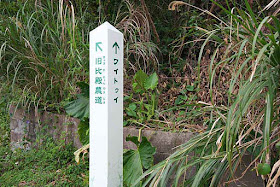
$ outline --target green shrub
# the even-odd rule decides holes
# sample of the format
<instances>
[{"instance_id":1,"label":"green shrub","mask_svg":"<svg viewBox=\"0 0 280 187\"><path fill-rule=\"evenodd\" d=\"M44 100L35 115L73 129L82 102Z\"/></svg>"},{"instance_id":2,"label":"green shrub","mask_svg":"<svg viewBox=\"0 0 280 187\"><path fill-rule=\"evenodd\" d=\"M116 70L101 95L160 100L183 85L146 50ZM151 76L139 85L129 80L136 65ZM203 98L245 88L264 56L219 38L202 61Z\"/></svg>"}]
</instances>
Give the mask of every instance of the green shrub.
<instances>
[{"instance_id":1,"label":"green shrub","mask_svg":"<svg viewBox=\"0 0 280 187\"><path fill-rule=\"evenodd\" d=\"M206 103L205 106L211 114L211 121L209 130L194 137L186 143L182 145L176 152L166 159L145 172L143 176L134 183L144 179L143 186L152 185L165 186L169 180L175 186L183 185L194 186L219 186L223 180L232 182L234 178L234 173L239 165L243 155L247 152L253 152L254 159L249 166L260 163L258 170L268 182L268 184L276 183L278 177L275 174L279 167L279 155L272 154L274 146L279 140L278 130L279 124L279 108L280 50L279 38L280 30L280 23L278 18L273 16L266 17L262 15L256 16L246 0L246 11L242 9L236 8L232 10L228 10L219 5L227 14L231 21L224 21L220 19L221 23L212 30L206 32L207 36L204 43L201 48L198 64L200 63L206 45L215 44L216 48L211 51L211 62L209 65L209 79L211 104ZM227 91L228 106L217 106L214 100L217 93L213 93L213 86L217 81L223 84L219 74L224 71L231 71L230 85ZM187 172L194 167L196 168L195 174L190 176ZM173 179L169 178L173 175L177 176Z\"/></svg>"},{"instance_id":2,"label":"green shrub","mask_svg":"<svg viewBox=\"0 0 280 187\"><path fill-rule=\"evenodd\" d=\"M1 186L17 186L21 184L31 186L63 186L67 185L74 186L88 186L86 182L84 177L89 168L89 163L87 158L85 161L78 165L74 160L73 153L75 149L72 144L59 143L55 143L51 138L46 138L39 148L26 151L18 149L13 152L9 150L9 147L0 147L0 165L1 177L0 175Z\"/></svg>"},{"instance_id":3,"label":"green shrub","mask_svg":"<svg viewBox=\"0 0 280 187\"><path fill-rule=\"evenodd\" d=\"M158 94L157 90L158 82L158 77L156 73L154 73L149 76L144 72L140 70L134 75L133 79L133 83L132 86L134 91L130 96L125 98L125 100L129 102L129 106L125 109L126 113L128 116L128 122L137 123L142 123L147 122L152 118L155 116L155 110L157 109L158 101ZM137 99L135 99L134 100L135 94Z\"/></svg>"}]
</instances>

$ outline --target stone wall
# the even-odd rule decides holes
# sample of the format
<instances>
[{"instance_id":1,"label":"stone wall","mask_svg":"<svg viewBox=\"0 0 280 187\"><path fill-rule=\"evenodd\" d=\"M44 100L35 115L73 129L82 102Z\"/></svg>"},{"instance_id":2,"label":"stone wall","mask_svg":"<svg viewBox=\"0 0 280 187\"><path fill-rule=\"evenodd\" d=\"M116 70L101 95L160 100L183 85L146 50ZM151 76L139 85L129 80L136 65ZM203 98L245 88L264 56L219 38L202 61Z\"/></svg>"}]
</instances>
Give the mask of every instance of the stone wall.
<instances>
[{"instance_id":1,"label":"stone wall","mask_svg":"<svg viewBox=\"0 0 280 187\"><path fill-rule=\"evenodd\" d=\"M80 142L78 137L77 128L79 123L79 119L69 117L64 115L53 114L48 112L42 112L35 116L35 112L26 112L25 110L13 107L10 107L10 114L11 144L12 148L24 148L29 149L35 141L39 134L48 134L52 136L56 140L60 139L66 142L73 142L74 146L78 148L82 146Z\"/></svg>"},{"instance_id":2,"label":"stone wall","mask_svg":"<svg viewBox=\"0 0 280 187\"><path fill-rule=\"evenodd\" d=\"M79 123L78 119L63 115L54 114L47 112L43 112L35 116L35 112L27 112L22 109L15 109L15 107L11 107L10 111L11 117L10 127L11 131L11 143L13 148L29 148L35 141L39 134L43 132L52 135L54 139L58 140L61 139L65 140L67 144L67 142L73 142L75 147L80 148L81 146L77 132L77 128ZM166 132L151 130L143 130L142 135L147 137L153 146L157 147L157 152L155 157L155 161L158 162L164 159L168 156L175 151L175 147L184 143L190 139L193 133L176 133ZM130 142L126 142L125 140L128 135L134 136L138 136L139 130L135 128L125 127L124 130L124 137L123 141L125 149L132 149L136 148L134 144Z\"/></svg>"},{"instance_id":3,"label":"stone wall","mask_svg":"<svg viewBox=\"0 0 280 187\"><path fill-rule=\"evenodd\" d=\"M62 140L66 142L73 142L75 147L80 148L81 144L78 137L77 128L79 123L78 119L69 117L64 115L53 114L48 112L43 112L36 116L34 112L27 112L22 109L15 110L14 106L10 110L11 120L10 125L11 133L11 145L13 149L18 148L30 149L31 145L35 142L36 138L38 139L38 134L43 133L52 135L55 140ZM147 137L151 143L157 150L155 157L154 156L155 164L163 160L175 151L176 147L188 141L193 135L192 133L175 133L150 130L142 130L142 135ZM261 187L263 186L261 178L256 176L256 172L249 170L242 179L230 184L229 187L240 186L248 186ZM134 144L130 142L126 142L125 139L128 135L134 136L138 136L139 130L135 128L125 127L124 130L124 137L123 141L125 149L134 149L136 148ZM247 154L243 159L240 166L237 170L236 177L241 176L246 167L252 160L251 156Z\"/></svg>"}]
</instances>

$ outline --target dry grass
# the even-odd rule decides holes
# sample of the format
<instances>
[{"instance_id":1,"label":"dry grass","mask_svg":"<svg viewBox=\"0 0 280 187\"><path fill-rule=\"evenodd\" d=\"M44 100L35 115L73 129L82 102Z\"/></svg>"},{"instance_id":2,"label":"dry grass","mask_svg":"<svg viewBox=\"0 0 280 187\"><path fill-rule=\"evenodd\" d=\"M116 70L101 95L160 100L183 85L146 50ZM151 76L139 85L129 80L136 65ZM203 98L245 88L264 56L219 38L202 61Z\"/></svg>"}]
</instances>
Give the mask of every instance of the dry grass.
<instances>
[{"instance_id":1,"label":"dry grass","mask_svg":"<svg viewBox=\"0 0 280 187\"><path fill-rule=\"evenodd\" d=\"M149 21L145 12L141 6L137 6L130 1L126 0L125 2L125 6L120 10L118 15L116 19L116 27L121 30L124 34L124 39L126 44L125 55L125 60L130 66L126 68L127 74L133 74L138 70L141 69L146 72L152 70L158 70L158 60L159 48L152 42L151 37L151 26ZM126 11L122 12L124 8ZM130 73L130 69L132 72Z\"/></svg>"}]
</instances>

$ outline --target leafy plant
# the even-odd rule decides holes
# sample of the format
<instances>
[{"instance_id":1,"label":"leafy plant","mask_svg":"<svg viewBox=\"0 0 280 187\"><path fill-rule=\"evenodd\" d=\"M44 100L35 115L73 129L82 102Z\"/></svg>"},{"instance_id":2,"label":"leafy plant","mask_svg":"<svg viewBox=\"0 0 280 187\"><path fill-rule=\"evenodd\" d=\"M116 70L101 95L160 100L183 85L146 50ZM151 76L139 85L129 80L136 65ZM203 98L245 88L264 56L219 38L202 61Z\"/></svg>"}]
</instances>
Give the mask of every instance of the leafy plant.
<instances>
[{"instance_id":1,"label":"leafy plant","mask_svg":"<svg viewBox=\"0 0 280 187\"><path fill-rule=\"evenodd\" d=\"M80 82L76 84L80 87L81 91L81 93L77 95L77 99L68 103L65 105L65 109L68 115L75 117L81 120L78 126L78 132L81 143L84 144L84 145L89 143L89 86L87 83L83 82Z\"/></svg>"},{"instance_id":2,"label":"leafy plant","mask_svg":"<svg viewBox=\"0 0 280 187\"><path fill-rule=\"evenodd\" d=\"M176 99L174 104L177 105L185 103L188 101L192 101L196 99L197 98L193 95L187 95L187 92L194 92L195 90L194 86L188 85L187 85L186 89L185 89L181 91L179 96Z\"/></svg>"},{"instance_id":3,"label":"leafy plant","mask_svg":"<svg viewBox=\"0 0 280 187\"><path fill-rule=\"evenodd\" d=\"M263 165L263 163L259 163L257 167L257 169L258 173L262 175L266 175L270 173L271 172L271 168L269 164L268 163L264 163Z\"/></svg>"},{"instance_id":4,"label":"leafy plant","mask_svg":"<svg viewBox=\"0 0 280 187\"><path fill-rule=\"evenodd\" d=\"M87 83L83 82L78 82L77 84L81 90L81 93L77 95L77 99L66 104L65 109L67 113L68 114L74 117L78 118L82 120L85 118L89 118L89 86Z\"/></svg>"},{"instance_id":5,"label":"leafy plant","mask_svg":"<svg viewBox=\"0 0 280 187\"><path fill-rule=\"evenodd\" d=\"M126 109L126 111L127 115L134 118L135 119L129 120L133 122L135 120L140 122L141 124L143 121L147 121L149 120L155 115L155 111L157 107L157 99L158 101L156 89L158 84L158 77L156 73L153 73L153 74L149 76L144 72L140 70L134 75L133 80L133 82L132 86L135 93L136 94L141 97L140 101L132 102L129 105ZM130 97L126 98L132 100L133 96L133 93Z\"/></svg>"},{"instance_id":6,"label":"leafy plant","mask_svg":"<svg viewBox=\"0 0 280 187\"><path fill-rule=\"evenodd\" d=\"M151 145L151 144L146 137L142 136L142 141L140 141L140 138L133 136L134 137L128 136L125 141L130 141L134 143L137 147L137 149L135 150L129 150L125 151L123 156L125 157L123 158L124 164L124 186L130 187L143 173L145 169L146 170L150 168L153 164L153 156L156 152L156 148ZM138 182L136 186L140 186L140 182L139 184Z\"/></svg>"}]
</instances>

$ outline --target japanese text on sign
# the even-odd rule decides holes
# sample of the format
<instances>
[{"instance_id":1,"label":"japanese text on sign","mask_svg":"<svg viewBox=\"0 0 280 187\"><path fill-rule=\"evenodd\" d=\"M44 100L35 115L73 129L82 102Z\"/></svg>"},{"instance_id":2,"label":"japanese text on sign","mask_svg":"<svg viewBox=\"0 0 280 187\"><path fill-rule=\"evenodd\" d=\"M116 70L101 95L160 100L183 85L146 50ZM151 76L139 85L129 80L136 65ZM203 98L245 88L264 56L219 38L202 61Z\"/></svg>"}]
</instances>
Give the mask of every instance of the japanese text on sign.
<instances>
[{"instance_id":1,"label":"japanese text on sign","mask_svg":"<svg viewBox=\"0 0 280 187\"><path fill-rule=\"evenodd\" d=\"M95 99L94 97L95 104L105 104L105 98L104 96L106 92L105 82L106 80L106 72L105 67L106 63L105 60L105 56L99 56L97 55L94 60L95 60L95 70L94 68L95 78L94 83L95 83L94 87ZM102 42L96 42L96 51L98 55L98 51L101 51L102 53L102 46L101 48Z\"/></svg>"},{"instance_id":2,"label":"japanese text on sign","mask_svg":"<svg viewBox=\"0 0 280 187\"><path fill-rule=\"evenodd\" d=\"M113 87L114 91L114 103L118 103L119 94L118 94L120 89L119 87L118 80L118 76L119 78L118 74L119 66L118 61L119 63L119 57L117 56L118 52L119 48L120 49L118 44L119 43L115 42L112 47L113 51L113 57L114 73L114 78L113 76L114 83Z\"/></svg>"}]
</instances>

